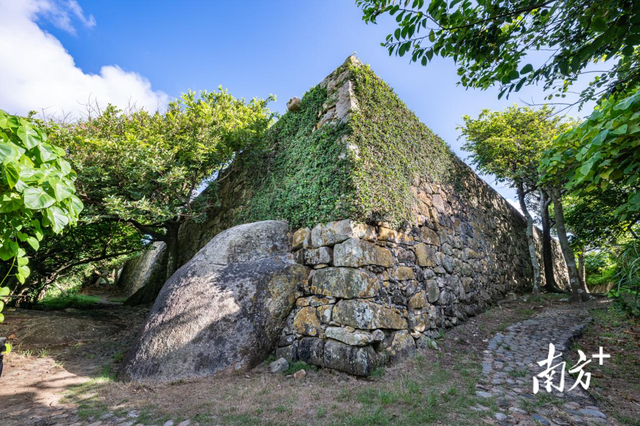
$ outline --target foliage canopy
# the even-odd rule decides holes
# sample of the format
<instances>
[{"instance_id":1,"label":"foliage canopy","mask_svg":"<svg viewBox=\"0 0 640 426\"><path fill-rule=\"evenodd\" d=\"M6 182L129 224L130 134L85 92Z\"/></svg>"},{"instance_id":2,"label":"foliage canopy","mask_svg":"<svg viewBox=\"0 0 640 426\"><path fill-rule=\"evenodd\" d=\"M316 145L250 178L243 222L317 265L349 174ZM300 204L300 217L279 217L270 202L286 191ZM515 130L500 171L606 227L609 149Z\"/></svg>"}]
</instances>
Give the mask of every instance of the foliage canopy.
<instances>
[{"instance_id":1,"label":"foliage canopy","mask_svg":"<svg viewBox=\"0 0 640 426\"><path fill-rule=\"evenodd\" d=\"M65 127L52 123L57 141L69 150L69 155L78 172L80 192L88 205L87 213L96 219L111 218L145 224L159 224L171 220L197 216L204 211L203 199L196 196L201 185L226 167L235 155L258 141L273 118L265 107L272 98L265 100L254 99L247 103L234 97L225 90L214 92L188 93L170 103L166 113L149 113L143 110L127 114L110 105L99 115Z\"/></svg>"},{"instance_id":2,"label":"foliage canopy","mask_svg":"<svg viewBox=\"0 0 640 426\"><path fill-rule=\"evenodd\" d=\"M76 175L69 163L64 159L65 151L47 142L47 134L37 125L29 119L8 114L0 109L0 160L2 173L0 183L0 261L11 263L0 281L0 297L8 296L10 288L2 286L11 273L23 284L31 272L28 264L27 249L38 250L46 232L59 234L67 225L76 223L84 205L75 194L75 183ZM0 300L0 312L4 306ZM0 313L0 322L4 319Z\"/></svg>"},{"instance_id":3,"label":"foliage canopy","mask_svg":"<svg viewBox=\"0 0 640 426\"><path fill-rule=\"evenodd\" d=\"M111 105L96 115L70 124L47 122L52 138L69 152L69 157L78 173L78 187L80 196L87 206L83 221L87 224L115 222L132 227L139 232L138 239L165 241L168 249L167 278L177 269L179 227L188 219L201 220L212 205L216 203L216 191L212 189L201 193L206 184L220 176L238 154L257 145L272 121L273 115L266 106L274 98L245 100L235 98L226 90L219 89L215 92L189 92L170 103L166 112L129 111L124 112ZM130 233L117 244L110 244L108 252L112 256L128 252L135 245L134 236ZM133 303L151 302L161 287L161 282L158 287L141 293ZM95 248L93 244L88 252L70 264L96 257ZM95 232L95 228L87 227L86 232Z\"/></svg>"},{"instance_id":4,"label":"foliage canopy","mask_svg":"<svg viewBox=\"0 0 640 426\"><path fill-rule=\"evenodd\" d=\"M461 84L465 87L485 89L496 84L501 85L500 96L519 90L525 85L543 83L545 89L553 89L557 93L550 95L564 97L572 84L585 71L597 73L590 86L581 92L581 102L633 88L640 82L640 53L634 48L640 44L640 3L632 0L603 0L597 1L573 0L356 0L357 5L363 10L363 21L374 23L380 15L393 15L397 22L397 28L382 44L391 53L399 56L410 55L411 61L426 65L436 56L453 58L457 65ZM543 61L528 63L530 53L546 56ZM602 71L586 70L594 62L604 62Z\"/></svg>"},{"instance_id":5,"label":"foliage canopy","mask_svg":"<svg viewBox=\"0 0 640 426\"><path fill-rule=\"evenodd\" d=\"M540 167L544 180L558 179L559 175L565 181L567 190L576 197L588 197L602 192L616 221L633 226L640 218L640 90L637 89L626 96L611 97L603 101L583 123L558 138L551 149L546 152Z\"/></svg>"},{"instance_id":6,"label":"foliage canopy","mask_svg":"<svg viewBox=\"0 0 640 426\"><path fill-rule=\"evenodd\" d=\"M481 172L495 175L498 181L507 182L514 186L523 185L524 189L528 192L536 188L539 180L538 165L544 151L550 147L554 139L566 126L559 117L554 116L553 110L547 107L536 109L514 105L502 112L483 110L478 118L474 119L468 116L463 117L465 124L459 128L462 134L467 140L462 149L472 153L471 159Z\"/></svg>"}]
</instances>

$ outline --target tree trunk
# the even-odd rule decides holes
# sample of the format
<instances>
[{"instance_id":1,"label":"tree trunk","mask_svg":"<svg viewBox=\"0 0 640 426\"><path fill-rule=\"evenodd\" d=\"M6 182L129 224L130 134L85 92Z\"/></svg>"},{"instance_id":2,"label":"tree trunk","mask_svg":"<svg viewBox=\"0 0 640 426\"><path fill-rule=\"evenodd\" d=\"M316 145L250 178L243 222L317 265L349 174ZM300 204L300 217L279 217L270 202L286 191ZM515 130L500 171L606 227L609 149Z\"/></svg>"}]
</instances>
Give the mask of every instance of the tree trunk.
<instances>
[{"instance_id":1,"label":"tree trunk","mask_svg":"<svg viewBox=\"0 0 640 426\"><path fill-rule=\"evenodd\" d=\"M583 286L586 288L586 282L587 284L586 277L585 256L585 251L584 246L579 253L578 258L578 270L581 281Z\"/></svg>"},{"instance_id":2,"label":"tree trunk","mask_svg":"<svg viewBox=\"0 0 640 426\"><path fill-rule=\"evenodd\" d=\"M550 201L549 196L545 190L540 190L540 209L539 213L541 218L542 226L542 248L545 282L545 290L549 292L560 292L555 279L551 232L551 227L548 206L549 208Z\"/></svg>"},{"instance_id":3,"label":"tree trunk","mask_svg":"<svg viewBox=\"0 0 640 426\"><path fill-rule=\"evenodd\" d=\"M178 233L181 223L177 221L170 221L165 224L166 232L162 240L166 243L167 247L166 273L164 279L151 281L151 282L138 290L125 301L123 305L132 306L149 303L153 303L167 280L170 278L177 269L179 243L178 238Z\"/></svg>"},{"instance_id":4,"label":"tree trunk","mask_svg":"<svg viewBox=\"0 0 640 426\"><path fill-rule=\"evenodd\" d=\"M528 211L525 201L525 196L522 184L519 184L517 188L517 193L519 201L520 207L527 221L527 226L526 233L531 263L533 268L534 280L532 292L535 295L539 294L540 290L540 280L541 282L540 266L538 261L534 235L534 222L532 217Z\"/></svg>"},{"instance_id":5,"label":"tree trunk","mask_svg":"<svg viewBox=\"0 0 640 426\"><path fill-rule=\"evenodd\" d=\"M180 223L171 221L167 225L167 239L165 242L167 245L167 260L166 279L169 279L178 268L178 251L179 245L178 238L178 234Z\"/></svg>"},{"instance_id":6,"label":"tree trunk","mask_svg":"<svg viewBox=\"0 0 640 426\"><path fill-rule=\"evenodd\" d=\"M554 213L556 224L556 229L565 261L568 270L569 280L572 295L571 297L572 301L576 302L587 301L588 295L581 282L576 265L575 257L570 245L565 226L563 208L561 202L559 189L555 188L551 188L550 193L554 208Z\"/></svg>"}]
</instances>

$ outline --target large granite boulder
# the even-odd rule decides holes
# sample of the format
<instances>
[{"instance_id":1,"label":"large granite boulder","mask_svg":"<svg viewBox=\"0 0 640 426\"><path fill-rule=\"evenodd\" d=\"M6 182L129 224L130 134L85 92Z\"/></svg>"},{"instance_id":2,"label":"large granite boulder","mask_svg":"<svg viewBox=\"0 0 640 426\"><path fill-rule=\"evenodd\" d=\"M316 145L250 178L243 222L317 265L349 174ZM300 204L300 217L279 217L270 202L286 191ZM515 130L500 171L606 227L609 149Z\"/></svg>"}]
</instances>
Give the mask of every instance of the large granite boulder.
<instances>
[{"instance_id":1,"label":"large granite boulder","mask_svg":"<svg viewBox=\"0 0 640 426\"><path fill-rule=\"evenodd\" d=\"M228 371L249 369L262 362L274 347L288 315L294 306L297 286L306 280L308 273L307 268L295 262L290 252L291 246L287 222L266 221L236 226L217 235L187 263L178 270L165 284L157 299L138 339L128 354L121 373L124 378L136 381L165 381L203 376Z\"/></svg>"},{"instance_id":2,"label":"large granite boulder","mask_svg":"<svg viewBox=\"0 0 640 426\"><path fill-rule=\"evenodd\" d=\"M148 284L159 280L164 281L166 277L166 243L159 241L151 244L138 256L129 260L124 266L122 271L118 279L117 285L126 299Z\"/></svg>"}]
</instances>

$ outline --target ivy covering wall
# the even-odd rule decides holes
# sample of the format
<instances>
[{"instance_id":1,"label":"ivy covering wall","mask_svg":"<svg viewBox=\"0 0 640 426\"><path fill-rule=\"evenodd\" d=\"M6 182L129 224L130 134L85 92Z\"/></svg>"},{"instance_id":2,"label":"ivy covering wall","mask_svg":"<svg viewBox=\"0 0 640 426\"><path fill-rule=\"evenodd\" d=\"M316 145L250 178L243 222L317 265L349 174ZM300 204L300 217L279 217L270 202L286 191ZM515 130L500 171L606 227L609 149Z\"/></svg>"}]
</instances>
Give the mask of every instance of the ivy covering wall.
<instances>
[{"instance_id":1,"label":"ivy covering wall","mask_svg":"<svg viewBox=\"0 0 640 426\"><path fill-rule=\"evenodd\" d=\"M252 196L240 218L243 223L269 219L280 219L288 221L293 227L305 226L351 216L353 212L353 190L350 177L350 162L345 156L345 146L339 140L350 131L346 124L324 126L319 129L315 129L319 119L318 114L327 98L327 89L317 86L303 96L300 110L294 113L287 113L271 128L260 154L244 161L241 166L250 170L248 183L252 190Z\"/></svg>"},{"instance_id":2,"label":"ivy covering wall","mask_svg":"<svg viewBox=\"0 0 640 426\"><path fill-rule=\"evenodd\" d=\"M410 186L416 176L427 176L436 183L452 183L455 179L454 173L460 173L457 160L443 140L438 137L415 116L384 81L377 77L368 66L351 66L350 70L359 106L350 123L351 134L349 138L359 149L359 159L355 161L352 176L356 204L353 210L356 215L355 219L363 221L379 220L388 222L395 226L411 221L411 206L414 201Z\"/></svg>"},{"instance_id":3,"label":"ivy covering wall","mask_svg":"<svg viewBox=\"0 0 640 426\"><path fill-rule=\"evenodd\" d=\"M452 184L467 172L445 143L423 124L406 106L386 83L376 76L369 67L348 61L329 76L342 76L351 81L358 107L351 112L348 120L333 121L319 126L324 113L336 103L338 87L328 87L326 81L308 91L303 97L298 111L286 113L274 124L260 147L238 156L230 170L211 189L218 199L217 206L210 211L205 223L186 223L181 231L181 263L185 262L212 237L223 230L239 224L265 220L286 220L295 228L349 218L363 222L385 221L396 228L411 220L411 208L414 201L411 186L414 178L427 176L435 183Z\"/></svg>"},{"instance_id":4,"label":"ivy covering wall","mask_svg":"<svg viewBox=\"0 0 640 426\"><path fill-rule=\"evenodd\" d=\"M302 99L300 111L285 114L270 131L261 156L244 164L257 173L251 173L252 198L241 216L244 222L271 219L286 219L293 227L310 226L320 223L347 218L368 222L382 220L398 226L411 220L410 214L413 201L411 183L416 176L428 176L436 182L451 181L451 170L456 169L453 155L444 142L422 123L406 106L386 83L376 76L368 66L347 65L359 107L346 123L325 125L315 130L323 104L330 100L326 89L318 86L310 90ZM347 144L357 145L356 153L348 152Z\"/></svg>"}]
</instances>

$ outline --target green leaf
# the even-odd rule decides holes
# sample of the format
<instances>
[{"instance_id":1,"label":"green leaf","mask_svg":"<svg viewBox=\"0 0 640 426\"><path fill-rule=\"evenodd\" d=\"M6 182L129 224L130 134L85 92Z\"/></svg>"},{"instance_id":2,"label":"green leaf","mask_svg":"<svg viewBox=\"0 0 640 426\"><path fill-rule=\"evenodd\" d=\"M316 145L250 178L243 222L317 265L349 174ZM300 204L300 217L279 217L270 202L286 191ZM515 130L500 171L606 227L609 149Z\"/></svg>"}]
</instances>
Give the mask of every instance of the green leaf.
<instances>
[{"instance_id":1,"label":"green leaf","mask_svg":"<svg viewBox=\"0 0 640 426\"><path fill-rule=\"evenodd\" d=\"M580 173L585 176L588 175L592 168L594 164L593 160L592 162L588 162L582 165L580 169Z\"/></svg>"},{"instance_id":2,"label":"green leaf","mask_svg":"<svg viewBox=\"0 0 640 426\"><path fill-rule=\"evenodd\" d=\"M44 189L40 187L28 187L24 192L24 202L26 207L33 210L39 210L47 208L51 206L56 202L55 198L46 193Z\"/></svg>"},{"instance_id":3,"label":"green leaf","mask_svg":"<svg viewBox=\"0 0 640 426\"><path fill-rule=\"evenodd\" d=\"M12 143L8 142L2 142L0 145L0 159L2 159L2 163L5 164L16 160L22 155L21 150L24 152L24 149L22 149L16 145Z\"/></svg>"},{"instance_id":4,"label":"green leaf","mask_svg":"<svg viewBox=\"0 0 640 426\"><path fill-rule=\"evenodd\" d=\"M5 297L9 295L10 294L10 290L9 287L0 287L0 297Z\"/></svg>"},{"instance_id":5,"label":"green leaf","mask_svg":"<svg viewBox=\"0 0 640 426\"><path fill-rule=\"evenodd\" d=\"M13 189L19 181L19 171L18 167L15 162L11 162L5 165L5 175L10 189Z\"/></svg>"},{"instance_id":6,"label":"green leaf","mask_svg":"<svg viewBox=\"0 0 640 426\"><path fill-rule=\"evenodd\" d=\"M19 266L17 274L25 279L29 277L30 273L31 272L29 267L27 266Z\"/></svg>"},{"instance_id":7,"label":"green leaf","mask_svg":"<svg viewBox=\"0 0 640 426\"><path fill-rule=\"evenodd\" d=\"M613 109L614 110L618 111L619 110L624 111L628 109L634 102L638 96L637 93L636 95L628 97L623 101L615 105Z\"/></svg>"},{"instance_id":8,"label":"green leaf","mask_svg":"<svg viewBox=\"0 0 640 426\"><path fill-rule=\"evenodd\" d=\"M18 248L19 248L18 244L14 241L10 240L5 240L1 246L0 244L0 259L4 261L8 261L8 260L13 258L18 252Z\"/></svg>"},{"instance_id":9,"label":"green leaf","mask_svg":"<svg viewBox=\"0 0 640 426\"><path fill-rule=\"evenodd\" d=\"M527 64L521 69L520 74L526 74L532 71L533 70L533 66L531 64Z\"/></svg>"},{"instance_id":10,"label":"green leaf","mask_svg":"<svg viewBox=\"0 0 640 426\"><path fill-rule=\"evenodd\" d=\"M599 15L594 15L592 21L592 27L594 31L600 32L604 31L607 27L607 23L603 17Z\"/></svg>"},{"instance_id":11,"label":"green leaf","mask_svg":"<svg viewBox=\"0 0 640 426\"><path fill-rule=\"evenodd\" d=\"M601 146L604 141L608 135L609 131L610 130L604 129L606 130L601 131L591 142L592 145L597 146Z\"/></svg>"},{"instance_id":12,"label":"green leaf","mask_svg":"<svg viewBox=\"0 0 640 426\"><path fill-rule=\"evenodd\" d=\"M10 213L19 210L23 208L23 204L22 200L19 195L15 194L3 194L0 200L0 213Z\"/></svg>"},{"instance_id":13,"label":"green leaf","mask_svg":"<svg viewBox=\"0 0 640 426\"><path fill-rule=\"evenodd\" d=\"M39 240L34 237L29 237L26 241L36 252L39 248Z\"/></svg>"},{"instance_id":14,"label":"green leaf","mask_svg":"<svg viewBox=\"0 0 640 426\"><path fill-rule=\"evenodd\" d=\"M626 133L628 128L628 124L624 124L620 126L613 131L612 134L617 135L621 135Z\"/></svg>"},{"instance_id":15,"label":"green leaf","mask_svg":"<svg viewBox=\"0 0 640 426\"><path fill-rule=\"evenodd\" d=\"M38 144L38 152L42 162L48 162L57 158L57 157L53 150L49 145L40 143L42 144Z\"/></svg>"},{"instance_id":16,"label":"green leaf","mask_svg":"<svg viewBox=\"0 0 640 426\"><path fill-rule=\"evenodd\" d=\"M52 206L46 210L46 216L50 223L51 223L52 229L55 233L60 233L69 222L69 219L65 211L60 208L56 206Z\"/></svg>"},{"instance_id":17,"label":"green leaf","mask_svg":"<svg viewBox=\"0 0 640 426\"><path fill-rule=\"evenodd\" d=\"M18 128L16 134L23 142L25 147L29 150L37 146L40 140L40 136L36 130L29 124L25 124Z\"/></svg>"},{"instance_id":18,"label":"green leaf","mask_svg":"<svg viewBox=\"0 0 640 426\"><path fill-rule=\"evenodd\" d=\"M53 190L55 197L57 201L61 201L69 197L73 194L73 190L62 182L60 179L53 178L48 181Z\"/></svg>"}]
</instances>

